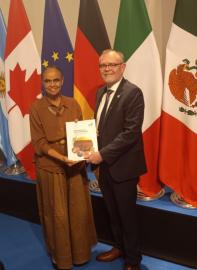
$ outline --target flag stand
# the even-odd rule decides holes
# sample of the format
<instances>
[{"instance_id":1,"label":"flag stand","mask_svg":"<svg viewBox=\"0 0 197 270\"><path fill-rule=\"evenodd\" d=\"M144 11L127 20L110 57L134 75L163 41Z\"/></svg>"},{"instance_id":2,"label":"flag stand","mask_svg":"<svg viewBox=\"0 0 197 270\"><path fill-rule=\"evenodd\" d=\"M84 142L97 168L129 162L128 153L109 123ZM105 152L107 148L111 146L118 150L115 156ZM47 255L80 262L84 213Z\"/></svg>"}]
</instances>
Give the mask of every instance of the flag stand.
<instances>
[{"instance_id":1,"label":"flag stand","mask_svg":"<svg viewBox=\"0 0 197 270\"><path fill-rule=\"evenodd\" d=\"M153 195L149 196L151 195L148 195L141 191L139 185L137 187L137 199L143 201L151 201L156 200L164 196L165 194L165 189L163 188L157 193Z\"/></svg>"},{"instance_id":2,"label":"flag stand","mask_svg":"<svg viewBox=\"0 0 197 270\"><path fill-rule=\"evenodd\" d=\"M20 164L18 162L16 163L15 164L11 166L6 168L4 171L5 174L8 175L17 175L25 172L24 167Z\"/></svg>"},{"instance_id":3,"label":"flag stand","mask_svg":"<svg viewBox=\"0 0 197 270\"><path fill-rule=\"evenodd\" d=\"M181 207L189 209L197 209L197 207L195 207L189 203L185 201L182 197L175 192L173 192L170 197L171 201L178 206Z\"/></svg>"},{"instance_id":4,"label":"flag stand","mask_svg":"<svg viewBox=\"0 0 197 270\"><path fill-rule=\"evenodd\" d=\"M140 190L139 186L138 185L137 199L143 201L151 201L156 200L164 196L165 194L165 189L163 188L156 194L152 196L148 195L147 195L141 191ZM89 188L90 192L101 193L101 191L99 187L98 181L96 178L95 180L91 180L89 183Z\"/></svg>"}]
</instances>

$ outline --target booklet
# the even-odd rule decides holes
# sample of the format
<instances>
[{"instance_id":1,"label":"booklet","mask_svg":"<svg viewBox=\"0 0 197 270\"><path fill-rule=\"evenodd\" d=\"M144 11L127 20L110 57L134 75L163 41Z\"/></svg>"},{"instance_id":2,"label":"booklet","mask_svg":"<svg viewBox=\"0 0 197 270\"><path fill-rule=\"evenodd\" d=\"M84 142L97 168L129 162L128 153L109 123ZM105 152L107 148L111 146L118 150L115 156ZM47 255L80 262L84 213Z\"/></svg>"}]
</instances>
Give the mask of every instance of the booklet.
<instances>
[{"instance_id":1,"label":"booklet","mask_svg":"<svg viewBox=\"0 0 197 270\"><path fill-rule=\"evenodd\" d=\"M68 159L76 161L84 160L84 155L86 152L97 151L98 151L98 148L97 137L95 119L90 119L92 120L86 120L75 122L67 122L65 123L66 127L67 141Z\"/></svg>"}]
</instances>

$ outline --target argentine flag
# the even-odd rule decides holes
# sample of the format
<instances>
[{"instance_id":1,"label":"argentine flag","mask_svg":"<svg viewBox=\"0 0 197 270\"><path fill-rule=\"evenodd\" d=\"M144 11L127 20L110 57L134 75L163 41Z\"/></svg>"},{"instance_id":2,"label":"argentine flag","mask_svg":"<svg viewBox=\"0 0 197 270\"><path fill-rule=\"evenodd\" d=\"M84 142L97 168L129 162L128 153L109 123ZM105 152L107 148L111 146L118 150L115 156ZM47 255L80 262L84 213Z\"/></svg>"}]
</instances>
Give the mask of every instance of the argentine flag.
<instances>
[{"instance_id":1,"label":"argentine flag","mask_svg":"<svg viewBox=\"0 0 197 270\"><path fill-rule=\"evenodd\" d=\"M5 48L6 30L1 10L0 11L0 38L1 36L0 43L0 148L3 152L6 159L7 166L10 166L16 163L16 159L11 147L9 137L8 126L7 115L5 99L6 90L5 87L5 83L4 62L4 52Z\"/></svg>"}]
</instances>

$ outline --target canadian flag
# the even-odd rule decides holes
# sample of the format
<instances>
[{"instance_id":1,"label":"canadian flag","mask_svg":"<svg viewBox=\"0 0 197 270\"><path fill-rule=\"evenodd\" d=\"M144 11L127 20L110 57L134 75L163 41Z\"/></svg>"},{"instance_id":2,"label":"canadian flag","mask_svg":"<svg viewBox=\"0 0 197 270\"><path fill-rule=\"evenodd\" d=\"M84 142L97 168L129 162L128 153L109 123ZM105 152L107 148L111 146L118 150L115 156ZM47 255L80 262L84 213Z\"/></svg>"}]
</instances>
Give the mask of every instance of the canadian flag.
<instances>
[{"instance_id":1,"label":"canadian flag","mask_svg":"<svg viewBox=\"0 0 197 270\"><path fill-rule=\"evenodd\" d=\"M11 0L10 4L8 20L7 34L5 54L5 71L6 89L7 91L6 96L8 116L8 120L10 139L13 150L24 167L27 173L31 178L35 178L33 162L33 149L31 143L29 120L29 108L32 103L41 92L41 83L40 79L41 67L40 57L36 48L29 21L28 20L25 9L21 0Z\"/></svg>"}]
</instances>

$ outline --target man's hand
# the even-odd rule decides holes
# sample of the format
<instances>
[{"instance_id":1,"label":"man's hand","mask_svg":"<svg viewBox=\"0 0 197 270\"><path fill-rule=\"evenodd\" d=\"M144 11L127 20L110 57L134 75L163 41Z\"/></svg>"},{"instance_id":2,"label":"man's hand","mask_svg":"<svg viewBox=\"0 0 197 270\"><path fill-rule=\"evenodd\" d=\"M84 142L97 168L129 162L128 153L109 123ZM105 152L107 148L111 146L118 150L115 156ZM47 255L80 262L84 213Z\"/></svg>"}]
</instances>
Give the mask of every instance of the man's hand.
<instances>
[{"instance_id":1,"label":"man's hand","mask_svg":"<svg viewBox=\"0 0 197 270\"><path fill-rule=\"evenodd\" d=\"M86 153L84 156L84 157L88 163L96 164L100 164L103 160L101 154L100 156L100 152L88 152L90 153Z\"/></svg>"}]
</instances>

